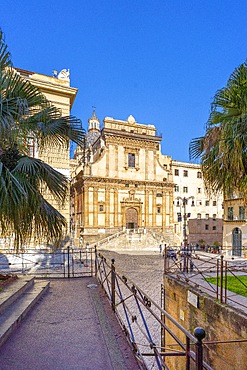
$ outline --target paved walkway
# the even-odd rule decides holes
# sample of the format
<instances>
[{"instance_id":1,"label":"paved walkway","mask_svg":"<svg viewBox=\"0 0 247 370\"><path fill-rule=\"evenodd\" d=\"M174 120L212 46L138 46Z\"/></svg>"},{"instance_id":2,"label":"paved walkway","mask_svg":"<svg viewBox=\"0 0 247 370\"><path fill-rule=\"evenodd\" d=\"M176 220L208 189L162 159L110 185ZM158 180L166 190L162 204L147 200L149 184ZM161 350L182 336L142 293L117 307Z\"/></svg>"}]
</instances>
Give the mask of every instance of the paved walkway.
<instances>
[{"instance_id":1,"label":"paved walkway","mask_svg":"<svg viewBox=\"0 0 247 370\"><path fill-rule=\"evenodd\" d=\"M0 349L0 370L6 370L98 370L135 370L139 369L133 354L106 298L99 287L95 278L69 279L52 280L48 293L43 297L10 338Z\"/></svg>"}]
</instances>

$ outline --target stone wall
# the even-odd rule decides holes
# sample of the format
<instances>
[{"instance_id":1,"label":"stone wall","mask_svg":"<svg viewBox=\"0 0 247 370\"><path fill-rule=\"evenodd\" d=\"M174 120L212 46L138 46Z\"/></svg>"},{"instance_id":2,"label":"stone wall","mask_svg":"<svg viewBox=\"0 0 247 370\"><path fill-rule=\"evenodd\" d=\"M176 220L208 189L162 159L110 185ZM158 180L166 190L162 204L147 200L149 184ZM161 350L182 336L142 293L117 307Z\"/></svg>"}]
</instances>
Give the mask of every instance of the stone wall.
<instances>
[{"instance_id":1,"label":"stone wall","mask_svg":"<svg viewBox=\"0 0 247 370\"><path fill-rule=\"evenodd\" d=\"M216 343L215 342L221 342L237 340L242 340L247 338L247 315L239 312L198 291L170 276L165 275L164 279L165 295L164 309L187 330L193 334L194 330L198 326L203 328L206 332L204 350L204 360L214 369L237 370L246 368L247 360L246 342ZM182 357L171 357L167 359L167 364L173 369L179 370L185 369L185 359ZM185 336L178 331L167 322L175 334L185 343ZM174 344L174 340L170 336L166 334L164 345ZM206 344L206 342L214 342L215 344ZM188 298L188 291L191 298Z\"/></svg>"}]
</instances>

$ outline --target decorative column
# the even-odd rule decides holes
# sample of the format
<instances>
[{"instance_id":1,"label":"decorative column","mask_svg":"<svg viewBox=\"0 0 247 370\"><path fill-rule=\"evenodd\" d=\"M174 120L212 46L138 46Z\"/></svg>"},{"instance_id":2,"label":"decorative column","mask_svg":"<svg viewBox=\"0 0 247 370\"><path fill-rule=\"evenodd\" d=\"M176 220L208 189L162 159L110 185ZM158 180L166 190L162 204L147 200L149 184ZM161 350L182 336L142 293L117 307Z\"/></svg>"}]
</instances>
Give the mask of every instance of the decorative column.
<instances>
[{"instance_id":1,"label":"decorative column","mask_svg":"<svg viewBox=\"0 0 247 370\"><path fill-rule=\"evenodd\" d=\"M118 190L116 189L114 189L114 208L113 206L114 214L114 227L118 227L119 225L118 210Z\"/></svg>"},{"instance_id":2,"label":"decorative column","mask_svg":"<svg viewBox=\"0 0 247 370\"><path fill-rule=\"evenodd\" d=\"M167 208L166 210L167 206L166 208L167 196L167 192L165 192L163 193L162 202L162 229L165 230L166 224L166 216Z\"/></svg>"},{"instance_id":3,"label":"decorative column","mask_svg":"<svg viewBox=\"0 0 247 370\"><path fill-rule=\"evenodd\" d=\"M156 204L156 192L154 189L152 192L152 226L155 227L156 225L156 213L157 209Z\"/></svg>"},{"instance_id":4,"label":"decorative column","mask_svg":"<svg viewBox=\"0 0 247 370\"><path fill-rule=\"evenodd\" d=\"M153 175L154 180L156 180L156 170L157 156L156 151L153 151L153 172L154 170Z\"/></svg>"},{"instance_id":5,"label":"decorative column","mask_svg":"<svg viewBox=\"0 0 247 370\"><path fill-rule=\"evenodd\" d=\"M78 238L78 225L80 225L78 218L78 212L79 194L76 188L74 186L73 191L74 209L71 209L71 217L73 217L74 221L75 234L74 237L77 238ZM74 216L72 215L72 211L74 211Z\"/></svg>"},{"instance_id":6,"label":"decorative column","mask_svg":"<svg viewBox=\"0 0 247 370\"><path fill-rule=\"evenodd\" d=\"M145 227L148 227L149 225L149 189L148 191L145 187L145 199L144 216L144 223Z\"/></svg>"},{"instance_id":7,"label":"decorative column","mask_svg":"<svg viewBox=\"0 0 247 370\"><path fill-rule=\"evenodd\" d=\"M169 220L170 224L169 226L173 224L173 192L171 191L169 191Z\"/></svg>"},{"instance_id":8,"label":"decorative column","mask_svg":"<svg viewBox=\"0 0 247 370\"><path fill-rule=\"evenodd\" d=\"M106 150L106 155L105 153L106 157L106 170L105 177L109 177L109 153L111 146L110 144L109 146Z\"/></svg>"},{"instance_id":9,"label":"decorative column","mask_svg":"<svg viewBox=\"0 0 247 370\"><path fill-rule=\"evenodd\" d=\"M115 175L117 175L117 178L119 176L118 171L119 164L118 161L118 145L115 145L114 149L115 155L115 169L114 167L115 171Z\"/></svg>"},{"instance_id":10,"label":"decorative column","mask_svg":"<svg viewBox=\"0 0 247 370\"><path fill-rule=\"evenodd\" d=\"M145 151L145 180L148 180L148 154L149 152L147 148Z\"/></svg>"},{"instance_id":11,"label":"decorative column","mask_svg":"<svg viewBox=\"0 0 247 370\"><path fill-rule=\"evenodd\" d=\"M86 187L84 184L84 199L83 203L84 213L84 226L85 228L89 226L89 211L88 213L89 208L88 193L89 189L87 185Z\"/></svg>"},{"instance_id":12,"label":"decorative column","mask_svg":"<svg viewBox=\"0 0 247 370\"><path fill-rule=\"evenodd\" d=\"M98 189L99 188L95 187L93 189L93 227L98 227L98 211L99 213L98 204Z\"/></svg>"},{"instance_id":13,"label":"decorative column","mask_svg":"<svg viewBox=\"0 0 247 370\"><path fill-rule=\"evenodd\" d=\"M105 227L109 227L110 225L110 187L106 186L105 189Z\"/></svg>"}]
</instances>

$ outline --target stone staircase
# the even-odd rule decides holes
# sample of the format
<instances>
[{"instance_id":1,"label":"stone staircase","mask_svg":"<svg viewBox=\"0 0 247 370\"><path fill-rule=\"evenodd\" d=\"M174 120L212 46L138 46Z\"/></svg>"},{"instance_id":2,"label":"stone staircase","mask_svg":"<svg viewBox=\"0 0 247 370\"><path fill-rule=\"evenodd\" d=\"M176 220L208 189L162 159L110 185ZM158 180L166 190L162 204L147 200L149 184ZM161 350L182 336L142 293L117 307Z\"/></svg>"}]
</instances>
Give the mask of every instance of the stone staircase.
<instances>
[{"instance_id":1,"label":"stone staircase","mask_svg":"<svg viewBox=\"0 0 247 370\"><path fill-rule=\"evenodd\" d=\"M45 294L49 287L50 282L45 281L39 281L34 279L34 277L20 277L3 288L0 292L0 346L6 341L11 334L17 327L31 309L41 297Z\"/></svg>"},{"instance_id":2,"label":"stone staircase","mask_svg":"<svg viewBox=\"0 0 247 370\"><path fill-rule=\"evenodd\" d=\"M159 246L161 243L164 247L164 243L172 244L168 238L164 238L164 236L158 234L148 230L145 233L136 231L127 233L127 232L122 233L117 235L117 237L113 236L104 241L101 241L97 247L101 250L113 250L145 252L159 252Z\"/></svg>"}]
</instances>

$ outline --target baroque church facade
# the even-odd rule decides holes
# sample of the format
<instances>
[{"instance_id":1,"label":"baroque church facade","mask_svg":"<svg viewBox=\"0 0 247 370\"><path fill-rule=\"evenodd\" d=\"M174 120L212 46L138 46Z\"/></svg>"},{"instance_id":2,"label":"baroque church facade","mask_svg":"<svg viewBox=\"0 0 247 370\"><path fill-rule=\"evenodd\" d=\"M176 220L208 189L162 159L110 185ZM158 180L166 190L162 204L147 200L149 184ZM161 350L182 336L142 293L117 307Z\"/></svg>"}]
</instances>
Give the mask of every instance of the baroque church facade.
<instances>
[{"instance_id":1,"label":"baroque church facade","mask_svg":"<svg viewBox=\"0 0 247 370\"><path fill-rule=\"evenodd\" d=\"M174 223L173 217L174 185L172 180L171 163L171 156L161 155L160 144L162 137L158 135L154 125L137 123L131 114L126 121L105 117L102 129L94 111L92 116L89 120L88 132L86 136L86 150L78 147L75 152L74 163L71 175L71 185L72 213L71 217L74 243L77 246L88 243L93 243L115 233L123 231L139 230L139 232L152 231L157 233L163 238L164 242L172 242Z\"/></svg>"}]
</instances>

